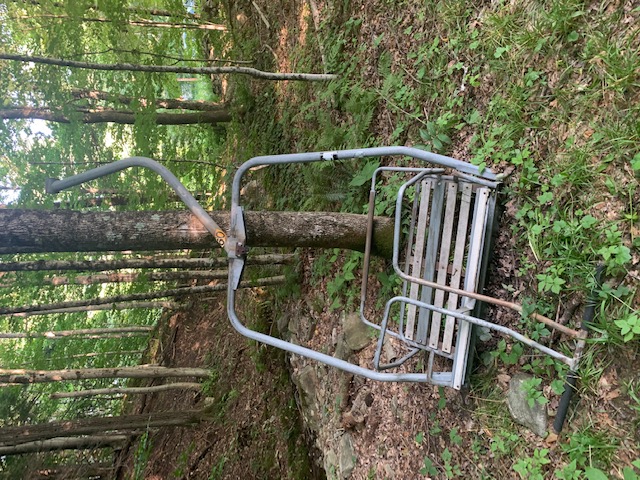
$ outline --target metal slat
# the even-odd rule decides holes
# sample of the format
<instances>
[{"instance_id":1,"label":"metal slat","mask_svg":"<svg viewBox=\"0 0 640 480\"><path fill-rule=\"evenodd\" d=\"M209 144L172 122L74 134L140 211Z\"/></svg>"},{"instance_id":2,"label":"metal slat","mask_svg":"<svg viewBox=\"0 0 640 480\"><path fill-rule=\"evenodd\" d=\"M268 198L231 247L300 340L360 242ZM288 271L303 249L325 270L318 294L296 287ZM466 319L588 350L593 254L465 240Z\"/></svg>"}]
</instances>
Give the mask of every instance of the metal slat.
<instances>
[{"instance_id":1,"label":"metal slat","mask_svg":"<svg viewBox=\"0 0 640 480\"><path fill-rule=\"evenodd\" d=\"M405 263L403 271L409 276L413 262L413 242L415 231L421 194L421 184L417 182L415 189L415 193L411 213L411 220L409 225L408 240L406 250ZM400 309L400 329L402 329L404 324L405 311L410 310L412 306L403 304ZM402 285L402 295L407 296L408 282L404 281ZM415 306L413 306L413 310L415 311Z\"/></svg>"},{"instance_id":2,"label":"metal slat","mask_svg":"<svg viewBox=\"0 0 640 480\"><path fill-rule=\"evenodd\" d=\"M487 206L489 198L489 190L486 188L481 188L476 191L475 200L474 213L470 237L470 243L468 257L465 272L464 290L475 291L477 286L483 247L487 212ZM458 335L453 367L453 388L460 389L464 380L466 369L471 330L472 326L466 322L460 322L458 331ZM463 301L465 307L473 308L475 300L467 298Z\"/></svg>"},{"instance_id":3,"label":"metal slat","mask_svg":"<svg viewBox=\"0 0 640 480\"><path fill-rule=\"evenodd\" d=\"M458 186L456 182L446 182L446 201L444 219L439 257L437 271L437 283L443 285L447 284L447 276L453 231L454 227L456 203ZM432 317L429 342L430 348L438 348L440 337L442 315L438 312L433 312ZM433 304L438 307L444 307L445 292L442 290L436 290ZM443 340L442 350L449 352L451 349L451 339L447 347Z\"/></svg>"},{"instance_id":4,"label":"metal slat","mask_svg":"<svg viewBox=\"0 0 640 480\"><path fill-rule=\"evenodd\" d=\"M433 189L432 203L429 222L429 225L422 278L428 281L433 281L435 273L436 260L438 249L440 242L440 232L441 228L445 189L445 182L438 178ZM421 308L418 317L418 326L416 336L416 341L420 343L426 343L428 330L428 325L431 312ZM425 303L431 303L433 294L433 289L429 287L423 287L420 296L420 300Z\"/></svg>"},{"instance_id":5,"label":"metal slat","mask_svg":"<svg viewBox=\"0 0 640 480\"><path fill-rule=\"evenodd\" d=\"M427 223L429 219L429 210L432 185L433 181L429 179L422 182L420 198L420 202L418 210L418 222L416 230L416 239L413 252L412 271L411 276L420 276L425 248L426 238ZM408 339L413 340L414 336L416 313L416 306L409 304L407 312L407 322L405 330L405 335ZM412 283L410 287L409 298L417 299L419 292L419 284Z\"/></svg>"},{"instance_id":6,"label":"metal slat","mask_svg":"<svg viewBox=\"0 0 640 480\"><path fill-rule=\"evenodd\" d=\"M458 212L458 222L454 250L454 255L452 267L452 273L449 285L455 288L460 288L462 276L465 250L467 243L467 232L471 202L472 190L472 186L465 182L462 187ZM454 334L456 319L451 316L446 316L445 331L443 339L443 351L450 353ZM455 311L458 307L458 294L451 293L448 298L447 308ZM444 346L448 345L448 349Z\"/></svg>"}]
</instances>

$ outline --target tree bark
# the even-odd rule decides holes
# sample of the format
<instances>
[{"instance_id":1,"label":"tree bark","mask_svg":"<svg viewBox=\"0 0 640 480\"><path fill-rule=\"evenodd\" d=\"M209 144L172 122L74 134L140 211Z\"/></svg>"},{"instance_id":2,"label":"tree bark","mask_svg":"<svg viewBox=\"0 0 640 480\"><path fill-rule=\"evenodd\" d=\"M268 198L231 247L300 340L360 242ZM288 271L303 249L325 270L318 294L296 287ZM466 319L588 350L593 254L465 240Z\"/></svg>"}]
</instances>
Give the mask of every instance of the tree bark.
<instances>
[{"instance_id":1,"label":"tree bark","mask_svg":"<svg viewBox=\"0 0 640 480\"><path fill-rule=\"evenodd\" d=\"M133 302L115 303L99 305L91 305L47 310L22 313L13 315L20 318L49 314L60 314L84 312L94 311L115 310L122 310L138 308L143 308L147 309L152 308L158 308L175 309L179 307L179 304L175 302L165 301L142 301L138 302Z\"/></svg>"},{"instance_id":2,"label":"tree bark","mask_svg":"<svg viewBox=\"0 0 640 480\"><path fill-rule=\"evenodd\" d=\"M207 123L212 124L231 121L231 116L226 110L184 113L171 113L159 112L154 115L154 123L161 125L178 125ZM38 119L67 124L72 123L72 119L62 113L47 108L27 107L11 107L0 109L0 120L15 119ZM98 111L79 112L78 115L81 123L89 124L102 123L135 124L136 118L136 113L129 111L122 111L110 109L106 109Z\"/></svg>"},{"instance_id":3,"label":"tree bark","mask_svg":"<svg viewBox=\"0 0 640 480\"><path fill-rule=\"evenodd\" d=\"M166 412L125 415L113 417L94 417L61 421L57 421L33 425L7 426L0 429L0 444L4 446L16 445L46 440L54 438L71 437L116 431L122 432L131 430L171 426L181 426L198 423L204 417L201 410L189 410L187 411L172 411Z\"/></svg>"},{"instance_id":4,"label":"tree bark","mask_svg":"<svg viewBox=\"0 0 640 480\"><path fill-rule=\"evenodd\" d=\"M141 355L146 350L142 349L141 350L115 351L97 352L93 352L81 354L76 354L65 357L52 357L48 360L53 361L68 360L78 358L90 358L97 357L102 355L106 356L123 355L130 355L134 354L137 355Z\"/></svg>"},{"instance_id":5,"label":"tree bark","mask_svg":"<svg viewBox=\"0 0 640 480\"><path fill-rule=\"evenodd\" d=\"M15 369L0 369L0 383L28 384L33 383L49 383L59 381L71 381L104 378L156 378L185 377L208 378L211 372L207 369L182 367L177 368L138 366L132 367L60 370L37 370Z\"/></svg>"},{"instance_id":6,"label":"tree bark","mask_svg":"<svg viewBox=\"0 0 640 480\"><path fill-rule=\"evenodd\" d=\"M89 212L0 209L0 254L17 253L54 252L124 251L188 249L204 249L217 247L217 242L195 217L189 211L141 212ZM247 232L247 244L251 247L298 247L339 248L364 251L368 217L364 215L311 212L255 212L249 211L244 213ZM392 252L393 236L393 219L375 217L372 254L390 257ZM210 212L211 216L223 230L229 231L229 212Z\"/></svg>"},{"instance_id":7,"label":"tree bark","mask_svg":"<svg viewBox=\"0 0 640 480\"><path fill-rule=\"evenodd\" d=\"M115 471L113 464L106 462L101 463L90 463L68 464L57 465L54 467L48 467L40 466L27 473L26 480L54 480L86 479L90 478L95 479L101 479L112 478Z\"/></svg>"},{"instance_id":8,"label":"tree bark","mask_svg":"<svg viewBox=\"0 0 640 480\"><path fill-rule=\"evenodd\" d=\"M73 438L55 438L47 440L2 447L0 445L0 455L11 455L73 449L118 448L122 447L128 439L127 435L98 435L94 436Z\"/></svg>"},{"instance_id":9,"label":"tree bark","mask_svg":"<svg viewBox=\"0 0 640 480\"><path fill-rule=\"evenodd\" d=\"M47 57L0 53L0 59L24 62L30 62L65 67L107 71L131 71L157 73L184 73L208 75L227 74L241 74L260 79L273 80L329 81L337 79L337 75L331 74L278 73L266 72L250 67L197 67L162 65L146 65L122 63L106 64L78 61Z\"/></svg>"},{"instance_id":10,"label":"tree bark","mask_svg":"<svg viewBox=\"0 0 640 480\"><path fill-rule=\"evenodd\" d=\"M107 283L126 283L135 282L141 280L152 282L183 280L203 280L226 279L228 276L228 270L204 271L189 271L150 272L146 273L112 273L89 275L80 275L71 278L62 276L57 276L46 278L42 282L56 286L72 284L87 285Z\"/></svg>"},{"instance_id":11,"label":"tree bark","mask_svg":"<svg viewBox=\"0 0 640 480\"><path fill-rule=\"evenodd\" d=\"M14 307L0 307L0 315L12 315L39 311L45 314L55 310L93 305L110 304L119 302L143 300L175 296L184 295L189 295L222 291L227 289L227 284L219 284L217 285L207 285L191 287L185 287L153 292L149 292L109 297L97 298L88 300L70 301L49 304L33 305ZM283 276L277 276L273 277L268 277L255 281L244 281L239 283L239 288L251 288L261 286L267 286L281 284L287 279Z\"/></svg>"},{"instance_id":12,"label":"tree bark","mask_svg":"<svg viewBox=\"0 0 640 480\"><path fill-rule=\"evenodd\" d=\"M225 25L206 22L202 23L172 22L163 22L147 20L128 20L122 24L132 26L156 28L168 28L191 29L218 31L226 31L227 27ZM9 20L22 20L43 18L46 19L59 19L67 21L71 20L90 23L113 23L113 20L107 18L93 17L71 17L67 15L57 14L37 14L35 15L24 15L16 17L10 17Z\"/></svg>"},{"instance_id":13,"label":"tree bark","mask_svg":"<svg viewBox=\"0 0 640 480\"><path fill-rule=\"evenodd\" d=\"M138 98L121 95L114 95L108 92L93 90L72 89L71 94L75 99L88 99L117 102L128 106L136 102L143 106L147 106L152 104L159 108L170 109L205 111L227 111L227 105L223 103L212 102L206 101L170 99L160 98L154 99L153 102L145 98Z\"/></svg>"},{"instance_id":14,"label":"tree bark","mask_svg":"<svg viewBox=\"0 0 640 480\"><path fill-rule=\"evenodd\" d=\"M145 334L153 330L153 326L129 326L125 327L101 328L51 331L45 332L4 332L0 333L0 339L38 338L57 339L77 336L91 338L99 338L108 337L123 333L136 333Z\"/></svg>"},{"instance_id":15,"label":"tree bark","mask_svg":"<svg viewBox=\"0 0 640 480\"><path fill-rule=\"evenodd\" d=\"M142 7L132 6L127 6L123 8L130 13L143 14L153 16L159 16L183 18L188 18L199 19L201 15L187 12L179 13L157 8ZM14 3L25 4L36 6L40 6L41 2L37 0L9 0ZM64 8L65 4L62 2L54 2L49 5L59 8ZM95 5L87 7L93 10L100 10L97 4Z\"/></svg>"},{"instance_id":16,"label":"tree bark","mask_svg":"<svg viewBox=\"0 0 640 480\"><path fill-rule=\"evenodd\" d=\"M50 398L54 399L69 398L82 398L103 395L110 395L121 394L125 395L146 394L166 391L178 389L179 390L194 390L198 391L202 390L202 384L198 383L181 382L145 387L131 387L113 388L93 389L81 390L70 392L60 392L51 394Z\"/></svg>"},{"instance_id":17,"label":"tree bark","mask_svg":"<svg viewBox=\"0 0 640 480\"><path fill-rule=\"evenodd\" d=\"M46 270L69 271L104 271L122 269L167 268L215 268L228 266L228 257L198 258L154 258L141 258L110 260L87 260L83 261L49 260L42 260L22 262L0 262L0 272L19 271L41 271ZM294 261L295 254L267 254L263 255L250 256L247 260L247 265L267 265L290 264Z\"/></svg>"}]
</instances>

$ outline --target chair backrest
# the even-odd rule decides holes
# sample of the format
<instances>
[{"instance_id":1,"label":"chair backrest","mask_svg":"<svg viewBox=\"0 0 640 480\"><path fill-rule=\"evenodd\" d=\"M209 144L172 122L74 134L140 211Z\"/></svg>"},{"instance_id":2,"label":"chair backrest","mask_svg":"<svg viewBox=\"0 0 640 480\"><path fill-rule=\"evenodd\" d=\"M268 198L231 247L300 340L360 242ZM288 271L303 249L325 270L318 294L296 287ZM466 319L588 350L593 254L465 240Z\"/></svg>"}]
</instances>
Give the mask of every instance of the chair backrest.
<instances>
[{"instance_id":1,"label":"chair backrest","mask_svg":"<svg viewBox=\"0 0 640 480\"><path fill-rule=\"evenodd\" d=\"M429 175L402 192L405 198L413 196L408 232L401 240L407 246L402 268L408 278L404 281L403 296L443 309L472 315L476 303L474 299L416 283L410 277L419 278L442 285L474 292L481 291L488 255L495 208L495 188L456 177L437 175ZM404 337L424 349L450 361L451 385L458 389L464 380L471 337L471 326L466 322L457 320L454 316L403 302L400 314Z\"/></svg>"}]
</instances>

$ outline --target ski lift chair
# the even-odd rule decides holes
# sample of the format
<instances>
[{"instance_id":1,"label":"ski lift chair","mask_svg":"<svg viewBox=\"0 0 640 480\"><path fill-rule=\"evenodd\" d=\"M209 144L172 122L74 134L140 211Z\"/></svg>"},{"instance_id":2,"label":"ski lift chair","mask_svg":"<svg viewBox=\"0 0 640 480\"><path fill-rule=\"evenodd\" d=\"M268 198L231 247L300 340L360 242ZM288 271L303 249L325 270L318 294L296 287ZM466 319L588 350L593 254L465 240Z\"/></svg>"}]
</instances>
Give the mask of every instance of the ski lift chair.
<instances>
[{"instance_id":1,"label":"ski lift chair","mask_svg":"<svg viewBox=\"0 0 640 480\"><path fill-rule=\"evenodd\" d=\"M229 259L229 277L227 293L227 312L233 327L246 337L373 380L407 382L425 382L461 389L467 374L474 327L484 327L512 337L565 363L574 371L584 347L585 330L576 331L537 314L531 317L576 339L577 345L573 358L536 342L511 329L480 318L484 302L522 311L522 306L484 295L482 290L491 250L491 235L494 228L498 179L493 172L452 158L408 147L381 147L323 152L302 153L256 157L242 164L235 175L232 186L231 216L229 232L223 231L168 169L149 158L132 157L61 180L49 179L46 192L54 193L81 183L134 166L149 168L161 175L226 252ZM251 239L247 238L240 193L243 178L249 169L260 166L334 161L384 156L409 157L425 165L419 168L381 167L374 172L369 196L368 227L364 258L360 313L361 320L378 332L377 348L370 368L363 367L318 351L251 329L239 317L236 307L236 296ZM392 263L394 271L402 280L402 294L388 300L381 320L365 317L365 300L367 293L378 178L387 171L401 172L410 177L399 188L396 201ZM405 350L400 358L383 361L383 347L390 337ZM428 355L426 371L408 360L422 352Z\"/></svg>"},{"instance_id":2,"label":"ski lift chair","mask_svg":"<svg viewBox=\"0 0 640 480\"><path fill-rule=\"evenodd\" d=\"M336 161L357 158L392 156L410 157L426 165L420 168L382 167L376 170L372 177L368 211L368 227L364 259L360 311L360 319L379 333L371 368L366 368L285 340L250 329L239 317L235 307L236 289L244 262L230 263L227 311L234 328L247 337L364 377L381 381L424 382L460 389L465 382L468 370L474 327L483 327L500 332L537 349L575 368L578 357L570 357L530 339L513 330L480 318L484 303L491 303L522 311L518 305L481 294L491 252L491 240L496 221L496 199L499 182L494 172L452 158L408 147L382 147L255 157L242 165L235 175L232 187L231 226L230 237L244 246L246 239L240 193L243 177L250 168L283 164ZM386 171L401 172L411 177L397 190L392 263L394 271L402 279L402 294L388 299L382 319L368 319L365 313L378 179ZM388 338L401 345L405 351L400 358L383 362L383 348ZM534 318L577 338L584 335L534 313ZM428 355L425 372L418 362L407 361L422 352Z\"/></svg>"}]
</instances>

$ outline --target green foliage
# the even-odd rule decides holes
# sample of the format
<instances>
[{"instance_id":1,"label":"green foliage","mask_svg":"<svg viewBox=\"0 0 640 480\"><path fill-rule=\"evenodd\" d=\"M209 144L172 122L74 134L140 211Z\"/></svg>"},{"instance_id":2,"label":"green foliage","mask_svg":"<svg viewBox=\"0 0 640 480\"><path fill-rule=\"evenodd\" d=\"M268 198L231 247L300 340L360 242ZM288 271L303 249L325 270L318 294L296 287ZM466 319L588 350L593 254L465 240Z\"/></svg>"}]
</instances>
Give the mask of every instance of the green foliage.
<instances>
[{"instance_id":1,"label":"green foliage","mask_svg":"<svg viewBox=\"0 0 640 480\"><path fill-rule=\"evenodd\" d=\"M551 460L548 457L549 449L538 449L536 448L533 453L533 457L520 458L513 466L513 470L520 475L521 479L542 480L545 478L545 465L551 464Z\"/></svg>"},{"instance_id":2,"label":"green foliage","mask_svg":"<svg viewBox=\"0 0 640 480\"><path fill-rule=\"evenodd\" d=\"M620 319L614 321L615 325L620 328L620 333L623 337L623 340L626 342L630 341L636 338L640 338L640 318L637 314L633 313L629 313L624 317Z\"/></svg>"},{"instance_id":3,"label":"green foliage","mask_svg":"<svg viewBox=\"0 0 640 480\"><path fill-rule=\"evenodd\" d=\"M438 475L438 471L435 466L433 462L429 457L425 456L423 460L423 464L424 466L418 471L422 475L426 475L430 477L434 477Z\"/></svg>"},{"instance_id":4,"label":"green foliage","mask_svg":"<svg viewBox=\"0 0 640 480\"><path fill-rule=\"evenodd\" d=\"M134 457L134 464L132 480L140 480L144 479L144 472L152 451L152 442L149 437L149 433L146 432L139 437Z\"/></svg>"},{"instance_id":5,"label":"green foliage","mask_svg":"<svg viewBox=\"0 0 640 480\"><path fill-rule=\"evenodd\" d=\"M528 404L532 409L536 403L541 405L545 405L548 401L543 394L539 389L542 379L537 377L533 377L529 379L522 382L522 387L525 391Z\"/></svg>"}]
</instances>

